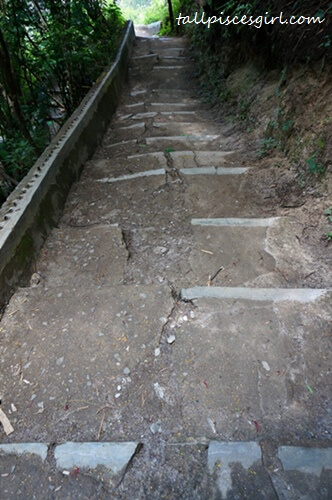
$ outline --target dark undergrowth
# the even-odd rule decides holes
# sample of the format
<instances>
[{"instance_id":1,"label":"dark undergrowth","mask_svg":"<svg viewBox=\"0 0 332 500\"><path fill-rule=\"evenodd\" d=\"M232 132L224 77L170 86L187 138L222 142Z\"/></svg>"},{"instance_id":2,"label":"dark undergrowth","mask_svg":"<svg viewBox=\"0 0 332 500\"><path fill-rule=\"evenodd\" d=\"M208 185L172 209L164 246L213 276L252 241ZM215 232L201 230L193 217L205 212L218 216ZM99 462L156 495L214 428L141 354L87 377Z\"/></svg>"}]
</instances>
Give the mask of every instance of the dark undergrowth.
<instances>
[{"instance_id":1,"label":"dark undergrowth","mask_svg":"<svg viewBox=\"0 0 332 500\"><path fill-rule=\"evenodd\" d=\"M64 122L72 113L103 70L113 59L119 45L125 22L119 9L112 0L69 0L65 1L37 0L30 2L18 0L1 0L0 6L0 205L32 166L37 158Z\"/></svg>"}]
</instances>

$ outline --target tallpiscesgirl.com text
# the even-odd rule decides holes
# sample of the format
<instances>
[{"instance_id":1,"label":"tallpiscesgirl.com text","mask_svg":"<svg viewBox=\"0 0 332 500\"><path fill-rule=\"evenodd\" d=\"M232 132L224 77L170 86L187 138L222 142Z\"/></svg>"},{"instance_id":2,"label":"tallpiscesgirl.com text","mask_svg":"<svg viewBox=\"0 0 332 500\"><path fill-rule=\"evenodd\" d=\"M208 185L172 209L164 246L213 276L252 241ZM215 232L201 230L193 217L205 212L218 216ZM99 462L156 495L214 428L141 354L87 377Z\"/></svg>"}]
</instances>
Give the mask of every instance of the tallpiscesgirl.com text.
<instances>
[{"instance_id":1,"label":"tallpiscesgirl.com text","mask_svg":"<svg viewBox=\"0 0 332 500\"><path fill-rule=\"evenodd\" d=\"M254 26L256 28L260 28L264 25L273 25L277 23L284 25L299 25L320 24L324 22L326 19L319 16L284 16L283 12L280 12L278 16L270 16L269 12L265 12L265 15L254 16L244 15L224 16L224 12L220 12L220 16L208 16L203 12L195 12L192 17L188 16L184 16L180 13L176 19L178 25L195 24L197 25L202 24L209 28L214 24L218 24L226 26L243 24L242 25Z\"/></svg>"}]
</instances>

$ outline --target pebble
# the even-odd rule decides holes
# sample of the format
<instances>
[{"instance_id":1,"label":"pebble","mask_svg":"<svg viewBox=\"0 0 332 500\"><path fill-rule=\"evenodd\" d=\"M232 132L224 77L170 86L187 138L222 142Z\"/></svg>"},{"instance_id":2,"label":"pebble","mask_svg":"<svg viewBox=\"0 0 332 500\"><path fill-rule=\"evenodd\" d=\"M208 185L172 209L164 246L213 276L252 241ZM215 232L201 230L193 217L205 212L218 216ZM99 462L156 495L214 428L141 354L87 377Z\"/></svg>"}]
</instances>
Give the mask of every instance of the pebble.
<instances>
[{"instance_id":1,"label":"pebble","mask_svg":"<svg viewBox=\"0 0 332 500\"><path fill-rule=\"evenodd\" d=\"M163 254L167 253L168 249L166 247L160 246L156 246L158 247L155 247L153 251L155 252L153 253L160 254L165 255Z\"/></svg>"},{"instance_id":2,"label":"pebble","mask_svg":"<svg viewBox=\"0 0 332 500\"><path fill-rule=\"evenodd\" d=\"M59 366L63 363L64 359L64 357L61 357L56 360L56 364Z\"/></svg>"},{"instance_id":3,"label":"pebble","mask_svg":"<svg viewBox=\"0 0 332 500\"><path fill-rule=\"evenodd\" d=\"M270 371L270 367L268 363L266 361L262 361L262 364L264 368L266 371Z\"/></svg>"},{"instance_id":4,"label":"pebble","mask_svg":"<svg viewBox=\"0 0 332 500\"><path fill-rule=\"evenodd\" d=\"M156 348L154 352L154 353L156 357L159 356L161 351L160 352L160 348Z\"/></svg>"},{"instance_id":5,"label":"pebble","mask_svg":"<svg viewBox=\"0 0 332 500\"><path fill-rule=\"evenodd\" d=\"M116 399L120 397L121 395L121 393L116 393L115 396Z\"/></svg>"},{"instance_id":6,"label":"pebble","mask_svg":"<svg viewBox=\"0 0 332 500\"><path fill-rule=\"evenodd\" d=\"M152 432L154 434L158 433L156 432L161 432L161 425L159 421L154 423L150 426L151 433Z\"/></svg>"},{"instance_id":7,"label":"pebble","mask_svg":"<svg viewBox=\"0 0 332 500\"><path fill-rule=\"evenodd\" d=\"M129 368L127 367L125 367L123 371L123 372L125 375L129 375L131 372Z\"/></svg>"},{"instance_id":8,"label":"pebble","mask_svg":"<svg viewBox=\"0 0 332 500\"><path fill-rule=\"evenodd\" d=\"M170 344L174 343L175 339L176 339L175 335L171 335L167 338L167 342Z\"/></svg>"}]
</instances>

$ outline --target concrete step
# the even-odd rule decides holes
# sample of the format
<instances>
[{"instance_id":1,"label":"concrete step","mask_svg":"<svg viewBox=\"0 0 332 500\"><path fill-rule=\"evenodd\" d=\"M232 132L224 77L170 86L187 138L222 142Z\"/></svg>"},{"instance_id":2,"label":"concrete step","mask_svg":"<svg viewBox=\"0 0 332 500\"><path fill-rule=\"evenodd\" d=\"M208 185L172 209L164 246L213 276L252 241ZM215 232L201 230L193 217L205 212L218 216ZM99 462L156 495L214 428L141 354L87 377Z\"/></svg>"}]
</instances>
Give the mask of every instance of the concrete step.
<instances>
[{"instance_id":1,"label":"concrete step","mask_svg":"<svg viewBox=\"0 0 332 500\"><path fill-rule=\"evenodd\" d=\"M195 122L200 121L196 111L172 111L174 112L166 111L150 111L148 112L139 113L133 114L120 114L116 116L116 120L114 123L119 126L123 126L130 123L141 120L149 121L156 120L162 121L164 120L172 123L176 121L182 121Z\"/></svg>"},{"instance_id":2,"label":"concrete step","mask_svg":"<svg viewBox=\"0 0 332 500\"><path fill-rule=\"evenodd\" d=\"M159 169L151 170L151 174L126 178L121 181L113 182L108 179L99 178L100 182L82 181L73 188L68 199L62 223L64 225L83 225L107 223L112 224L118 223L122 227L130 222L130 227L150 227L152 218L158 226L167 227L169 224L178 231L183 231L183 223L188 231L192 233L191 219L199 217L217 218L226 210L233 217L240 217L244 213L254 217L259 216L257 209L251 205L250 200L244 194L239 196L239 187L242 175L179 175L175 172ZM145 260L149 259L149 253L146 253ZM168 207L173 207L171 212ZM148 266L146 272L150 271Z\"/></svg>"},{"instance_id":3,"label":"concrete step","mask_svg":"<svg viewBox=\"0 0 332 500\"><path fill-rule=\"evenodd\" d=\"M1 369L5 382L2 386L2 401L12 402L17 410L10 418L15 431L15 441L25 441L27 436L25 422L29 422L29 441L50 442L62 442L70 437L70 441L97 441L101 416L99 410L106 407L113 407L115 416L133 395L134 399L141 368L149 364L151 357L158 346L164 322L174 304L170 288L166 286L124 286L82 287L74 281L70 286L59 288L56 284L45 287L42 281L37 287L19 290L11 301L2 322L2 346ZM114 441L123 439L127 432L126 428L108 425L103 432L104 438ZM33 350L27 343L27 335L33 343ZM15 354L11 348L14 337L16 344ZM17 332L17 325L22 322L25 326ZM7 413L11 403L2 407Z\"/></svg>"},{"instance_id":4,"label":"concrete step","mask_svg":"<svg viewBox=\"0 0 332 500\"><path fill-rule=\"evenodd\" d=\"M104 142L116 142L133 138L142 139L146 137L173 136L173 135L182 136L188 136L197 137L202 135L207 136L211 135L215 131L214 128L201 122L194 121L190 122L182 121L167 122L159 120L150 120L146 122L131 123L130 125L120 126L116 123L109 129L104 137Z\"/></svg>"},{"instance_id":5,"label":"concrete step","mask_svg":"<svg viewBox=\"0 0 332 500\"><path fill-rule=\"evenodd\" d=\"M259 277L261 287L265 281L271 286L272 274L276 282L273 286L287 286L287 282L275 270L275 259L266 250L267 227L223 226L207 226L193 225L193 248L189 258L189 262L193 272L191 276L192 283L214 287L221 286L225 287L248 286Z\"/></svg>"},{"instance_id":6,"label":"concrete step","mask_svg":"<svg viewBox=\"0 0 332 500\"><path fill-rule=\"evenodd\" d=\"M195 102L181 102L177 101L171 102L151 102L140 100L142 101L127 105L123 107L125 115L132 114L148 112L171 112L196 111L196 107ZM122 115L122 110L120 112Z\"/></svg>"},{"instance_id":7,"label":"concrete step","mask_svg":"<svg viewBox=\"0 0 332 500\"><path fill-rule=\"evenodd\" d=\"M86 227L63 227L54 230L42 249L36 270L40 279L46 287L70 287L74 286L86 288L94 286L115 285L123 283L125 267L128 259L128 252L125 246L121 229L116 225L94 225Z\"/></svg>"},{"instance_id":8,"label":"concrete step","mask_svg":"<svg viewBox=\"0 0 332 500\"><path fill-rule=\"evenodd\" d=\"M113 127L109 129L104 137L105 142L111 141L109 142L117 142L123 140L129 140L134 138L138 138L143 137L147 130L146 122L138 122L125 126L119 126L113 125Z\"/></svg>"},{"instance_id":9,"label":"concrete step","mask_svg":"<svg viewBox=\"0 0 332 500\"><path fill-rule=\"evenodd\" d=\"M244 173L248 170L243 167L239 167L237 162L232 160L234 153L230 152L191 151L161 152L156 152L146 153L106 158L95 159L87 162L81 180L92 179L99 179L105 177L118 177L156 169L166 169L171 167L179 170L184 169L182 173L186 175L205 174L218 175L227 174L228 170L230 174ZM103 157L103 151L100 151L99 156ZM194 169L202 169L199 171Z\"/></svg>"},{"instance_id":10,"label":"concrete step","mask_svg":"<svg viewBox=\"0 0 332 500\"><path fill-rule=\"evenodd\" d=\"M102 158L121 155L128 156L138 154L157 152L164 151L169 152L191 149L198 151L217 150L225 149L228 145L228 141L218 135L186 135L154 136L147 137L145 134L144 136L137 139L132 139L109 143L109 139L102 144L102 149L99 151L104 151Z\"/></svg>"}]
</instances>

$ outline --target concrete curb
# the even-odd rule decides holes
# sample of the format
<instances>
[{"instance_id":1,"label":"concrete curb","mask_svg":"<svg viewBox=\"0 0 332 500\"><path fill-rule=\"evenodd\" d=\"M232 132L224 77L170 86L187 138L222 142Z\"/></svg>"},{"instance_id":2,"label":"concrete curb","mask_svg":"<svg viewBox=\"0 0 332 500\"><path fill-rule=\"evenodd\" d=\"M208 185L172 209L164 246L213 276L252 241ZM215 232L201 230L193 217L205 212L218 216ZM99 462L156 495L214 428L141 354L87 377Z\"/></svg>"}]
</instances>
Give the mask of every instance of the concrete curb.
<instances>
[{"instance_id":1,"label":"concrete curb","mask_svg":"<svg viewBox=\"0 0 332 500\"><path fill-rule=\"evenodd\" d=\"M261 288L239 287L196 286L196 287L181 290L181 299L188 301L198 299L231 299L240 300L263 301L270 301L274 302L279 301L294 301L302 303L311 302L317 300L327 293L331 293L332 289L319 289L299 288L295 289L285 288Z\"/></svg>"},{"instance_id":2,"label":"concrete curb","mask_svg":"<svg viewBox=\"0 0 332 500\"><path fill-rule=\"evenodd\" d=\"M17 286L26 284L31 268L32 263L50 230L59 219L69 190L73 182L78 178L84 163L93 153L117 107L123 83L127 74L129 58L135 36L132 21L126 24L124 36L114 63L99 79L70 118L66 122L26 176L9 197L0 210L0 310L3 308Z\"/></svg>"}]
</instances>

